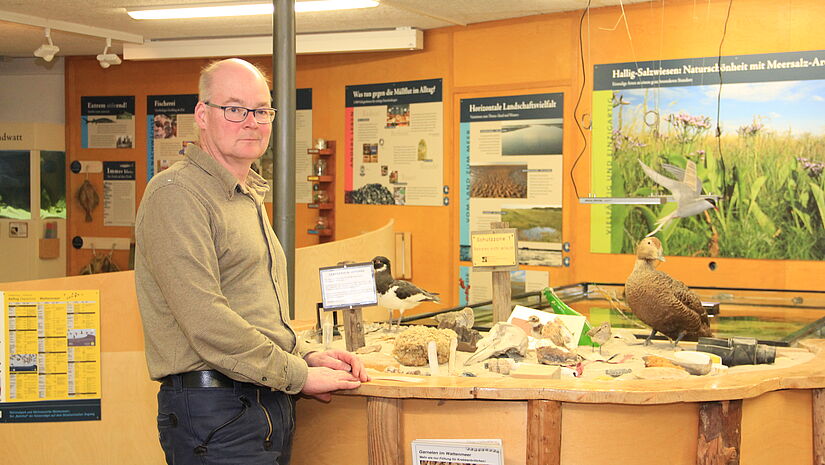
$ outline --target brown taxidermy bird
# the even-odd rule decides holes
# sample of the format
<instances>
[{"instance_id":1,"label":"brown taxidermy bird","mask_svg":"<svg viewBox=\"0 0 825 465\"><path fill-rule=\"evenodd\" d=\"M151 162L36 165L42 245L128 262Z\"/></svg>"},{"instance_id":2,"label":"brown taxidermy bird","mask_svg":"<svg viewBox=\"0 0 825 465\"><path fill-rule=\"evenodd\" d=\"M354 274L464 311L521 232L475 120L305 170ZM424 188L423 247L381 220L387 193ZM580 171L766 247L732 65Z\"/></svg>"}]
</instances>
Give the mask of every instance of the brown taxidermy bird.
<instances>
[{"instance_id":1,"label":"brown taxidermy bird","mask_svg":"<svg viewBox=\"0 0 825 465\"><path fill-rule=\"evenodd\" d=\"M682 282L655 268L659 261L665 261L661 241L655 237L645 237L638 246L636 253L637 259L632 272L625 283L625 299L630 308L637 317L652 328L652 332L645 342L647 346L657 331L674 341L674 346L683 339L695 340L699 337L712 336L707 313L698 296Z\"/></svg>"}]
</instances>

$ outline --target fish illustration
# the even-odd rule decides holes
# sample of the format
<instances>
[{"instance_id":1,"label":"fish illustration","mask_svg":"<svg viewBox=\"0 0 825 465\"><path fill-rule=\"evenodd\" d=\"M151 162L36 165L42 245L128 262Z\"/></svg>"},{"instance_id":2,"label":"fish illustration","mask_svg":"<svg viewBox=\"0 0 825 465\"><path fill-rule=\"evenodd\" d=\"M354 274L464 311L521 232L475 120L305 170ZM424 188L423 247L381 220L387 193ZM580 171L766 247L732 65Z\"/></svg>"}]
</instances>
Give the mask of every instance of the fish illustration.
<instances>
[{"instance_id":1,"label":"fish illustration","mask_svg":"<svg viewBox=\"0 0 825 465\"><path fill-rule=\"evenodd\" d=\"M85 210L85 221L88 222L92 221L91 211L99 205L99 196L94 187L88 180L85 180L76 193L76 197L80 205Z\"/></svg>"}]
</instances>

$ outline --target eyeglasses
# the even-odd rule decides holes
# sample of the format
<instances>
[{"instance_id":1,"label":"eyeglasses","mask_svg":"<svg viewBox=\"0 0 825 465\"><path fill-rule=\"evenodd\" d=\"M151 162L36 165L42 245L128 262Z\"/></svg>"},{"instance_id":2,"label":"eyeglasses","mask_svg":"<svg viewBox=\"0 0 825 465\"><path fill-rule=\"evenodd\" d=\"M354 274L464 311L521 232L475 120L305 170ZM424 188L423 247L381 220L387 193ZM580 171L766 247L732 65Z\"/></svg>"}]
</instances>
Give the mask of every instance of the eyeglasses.
<instances>
[{"instance_id":1,"label":"eyeglasses","mask_svg":"<svg viewBox=\"0 0 825 465\"><path fill-rule=\"evenodd\" d=\"M269 124L274 121L277 110L274 108L262 108L252 109L239 106L223 106L204 101L203 103L208 106L221 109L223 110L225 119L231 122L243 122L246 118L249 112L253 112L253 117L256 122L260 124Z\"/></svg>"}]
</instances>

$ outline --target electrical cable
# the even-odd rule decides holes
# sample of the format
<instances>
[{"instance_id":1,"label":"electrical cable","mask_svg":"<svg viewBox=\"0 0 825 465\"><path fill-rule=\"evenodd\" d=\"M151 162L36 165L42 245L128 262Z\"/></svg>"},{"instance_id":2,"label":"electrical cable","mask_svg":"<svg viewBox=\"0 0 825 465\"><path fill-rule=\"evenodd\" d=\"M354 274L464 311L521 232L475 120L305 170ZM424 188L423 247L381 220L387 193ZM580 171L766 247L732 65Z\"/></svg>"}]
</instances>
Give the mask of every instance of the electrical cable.
<instances>
[{"instance_id":1,"label":"electrical cable","mask_svg":"<svg viewBox=\"0 0 825 465\"><path fill-rule=\"evenodd\" d=\"M576 199L580 199L574 175L575 168L587 149L587 138L577 115L579 106L582 99L586 84L586 76L587 72L583 50L583 37L582 37L584 17L589 14L592 0L589 0L580 18L579 31L579 46L582 75L582 83L574 110L574 117L578 129L583 141L583 146L579 154L572 165L570 171L570 176L573 186ZM591 126L592 124L592 115L591 117Z\"/></svg>"},{"instance_id":2,"label":"electrical cable","mask_svg":"<svg viewBox=\"0 0 825 465\"><path fill-rule=\"evenodd\" d=\"M717 65L719 76L719 86L717 96L717 107L716 130L717 148L720 159L724 167L724 160L722 155L721 140L721 123L720 119L721 107L721 96L723 84L723 76L721 62L723 45L726 37L727 29L731 11L733 0L729 0L727 11L724 23L722 36L720 42L717 57Z\"/></svg>"}]
</instances>

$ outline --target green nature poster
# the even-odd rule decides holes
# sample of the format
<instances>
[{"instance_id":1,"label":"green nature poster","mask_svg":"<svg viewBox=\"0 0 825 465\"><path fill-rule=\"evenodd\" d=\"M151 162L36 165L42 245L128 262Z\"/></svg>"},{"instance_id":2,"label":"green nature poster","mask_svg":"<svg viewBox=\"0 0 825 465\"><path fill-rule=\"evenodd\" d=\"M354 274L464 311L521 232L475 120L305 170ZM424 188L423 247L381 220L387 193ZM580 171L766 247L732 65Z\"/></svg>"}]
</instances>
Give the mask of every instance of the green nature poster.
<instances>
[{"instance_id":1,"label":"green nature poster","mask_svg":"<svg viewBox=\"0 0 825 465\"><path fill-rule=\"evenodd\" d=\"M637 241L654 232L662 241L667 255L805 260L825 260L825 173L825 51L815 51L595 65L594 73L593 112L592 192L599 197L671 197L663 205L592 205L591 253L633 253ZM709 202L685 214L685 195L678 203L671 192L661 184L685 184L696 202Z\"/></svg>"}]
</instances>

